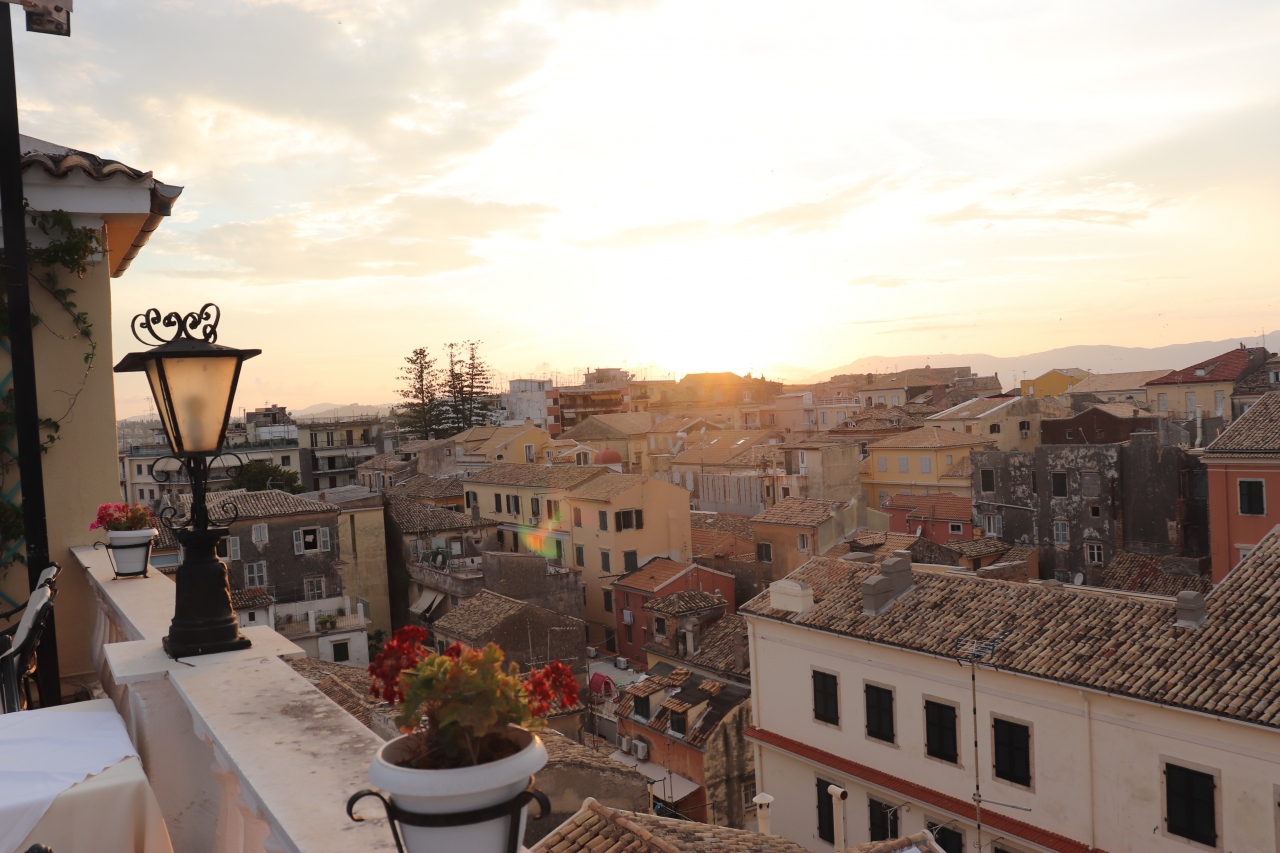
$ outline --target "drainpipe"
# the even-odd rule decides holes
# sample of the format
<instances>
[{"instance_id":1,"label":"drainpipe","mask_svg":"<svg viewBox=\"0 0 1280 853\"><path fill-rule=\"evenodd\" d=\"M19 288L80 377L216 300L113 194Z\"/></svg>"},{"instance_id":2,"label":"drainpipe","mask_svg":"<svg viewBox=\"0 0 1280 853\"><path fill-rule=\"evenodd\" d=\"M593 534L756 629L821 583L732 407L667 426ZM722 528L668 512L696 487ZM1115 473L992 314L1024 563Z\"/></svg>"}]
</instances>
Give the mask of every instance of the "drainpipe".
<instances>
[{"instance_id":1,"label":"drainpipe","mask_svg":"<svg viewBox=\"0 0 1280 853\"><path fill-rule=\"evenodd\" d=\"M846 850L843 802L848 799L848 791L835 785L829 785L828 792L833 797L833 830L835 850L841 853Z\"/></svg>"},{"instance_id":2,"label":"drainpipe","mask_svg":"<svg viewBox=\"0 0 1280 853\"><path fill-rule=\"evenodd\" d=\"M1089 696L1081 689L1079 693L1085 705L1086 733L1086 754L1089 804L1089 849L1095 849L1095 830L1096 826L1095 815L1093 769L1092 746L1093 748L1091 705Z\"/></svg>"}]
</instances>

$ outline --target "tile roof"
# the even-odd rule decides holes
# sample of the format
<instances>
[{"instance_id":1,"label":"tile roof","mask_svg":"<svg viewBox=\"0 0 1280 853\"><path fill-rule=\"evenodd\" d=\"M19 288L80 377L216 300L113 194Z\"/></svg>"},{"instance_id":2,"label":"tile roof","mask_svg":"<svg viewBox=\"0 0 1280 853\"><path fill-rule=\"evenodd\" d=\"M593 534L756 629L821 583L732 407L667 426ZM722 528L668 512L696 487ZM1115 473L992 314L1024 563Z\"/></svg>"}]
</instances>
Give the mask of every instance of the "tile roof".
<instances>
[{"instance_id":1,"label":"tile roof","mask_svg":"<svg viewBox=\"0 0 1280 853\"><path fill-rule=\"evenodd\" d=\"M433 477L422 473L408 478L387 490L387 494L393 494L416 498L436 499L463 496L465 489L463 480L456 478Z\"/></svg>"},{"instance_id":2,"label":"tile roof","mask_svg":"<svg viewBox=\"0 0 1280 853\"><path fill-rule=\"evenodd\" d=\"M713 623L704 633L700 641L699 653L684 660L691 667L746 676L750 675L750 663L749 654L745 654L747 633L746 619L738 614L725 614ZM740 641L743 645L742 667L737 667L736 650Z\"/></svg>"},{"instance_id":3,"label":"tile roof","mask_svg":"<svg viewBox=\"0 0 1280 853\"><path fill-rule=\"evenodd\" d=\"M477 646L486 643L491 632L507 619L516 615L526 608L536 606L487 590L482 590L475 595L466 599L434 623L435 630L461 639L468 645Z\"/></svg>"},{"instance_id":4,"label":"tile roof","mask_svg":"<svg viewBox=\"0 0 1280 853\"><path fill-rule=\"evenodd\" d=\"M649 433L675 433L688 430L696 425L700 429L703 424L710 430L720 429L718 426L700 417L665 417L649 429Z\"/></svg>"},{"instance_id":5,"label":"tile roof","mask_svg":"<svg viewBox=\"0 0 1280 853\"><path fill-rule=\"evenodd\" d=\"M492 485L521 486L554 489L569 489L610 471L606 468L591 466L552 466L512 463L496 463L476 472L469 478L470 482Z\"/></svg>"},{"instance_id":6,"label":"tile roof","mask_svg":"<svg viewBox=\"0 0 1280 853\"><path fill-rule=\"evenodd\" d=\"M292 669L367 727L371 727L372 711L381 704L371 694L371 683L368 671L360 667L308 658L284 660Z\"/></svg>"},{"instance_id":7,"label":"tile roof","mask_svg":"<svg viewBox=\"0 0 1280 853\"><path fill-rule=\"evenodd\" d=\"M320 502L341 505L375 498L380 502L380 495L366 486L360 485L348 485L314 491L299 493L297 497Z\"/></svg>"},{"instance_id":8,"label":"tile roof","mask_svg":"<svg viewBox=\"0 0 1280 853\"><path fill-rule=\"evenodd\" d=\"M603 475L596 477L570 489L569 497L580 500L608 502L628 491L642 484L649 478L642 475L617 473L612 471L608 471Z\"/></svg>"},{"instance_id":9,"label":"tile roof","mask_svg":"<svg viewBox=\"0 0 1280 853\"><path fill-rule=\"evenodd\" d=\"M1236 382L1249 366L1251 358L1257 348L1237 348L1222 354L1147 382L1148 386L1213 382ZM1197 375L1200 370L1204 371L1204 375Z\"/></svg>"},{"instance_id":10,"label":"tile roof","mask_svg":"<svg viewBox=\"0 0 1280 853\"><path fill-rule=\"evenodd\" d=\"M648 779L637 769L612 759L607 751L598 751L580 743L549 727L539 731L538 737L542 740L548 756L548 766L578 765L598 771L629 776L647 785Z\"/></svg>"},{"instance_id":11,"label":"tile roof","mask_svg":"<svg viewBox=\"0 0 1280 853\"><path fill-rule=\"evenodd\" d=\"M655 426L656 416L647 412L636 413L613 413L592 415L563 433L562 438L580 441L587 441L595 439L621 438L645 434Z\"/></svg>"},{"instance_id":12,"label":"tile roof","mask_svg":"<svg viewBox=\"0 0 1280 853\"><path fill-rule=\"evenodd\" d=\"M656 613L675 616L698 612L726 604L724 599L704 591L695 589L678 591L649 601L644 605L644 609Z\"/></svg>"},{"instance_id":13,"label":"tile roof","mask_svg":"<svg viewBox=\"0 0 1280 853\"><path fill-rule=\"evenodd\" d=\"M178 550L180 545L173 530L163 523L156 525L157 532L157 536L153 543L152 548L153 553L157 551L173 552Z\"/></svg>"},{"instance_id":14,"label":"tile roof","mask_svg":"<svg viewBox=\"0 0 1280 853\"><path fill-rule=\"evenodd\" d=\"M849 549L846 553L857 549L870 553L878 559L882 559L893 555L894 551L909 550L922 538L913 534L863 531L856 533L848 538ZM837 553L833 550L828 556L833 556Z\"/></svg>"},{"instance_id":15,"label":"tile roof","mask_svg":"<svg viewBox=\"0 0 1280 853\"><path fill-rule=\"evenodd\" d=\"M1235 396L1260 394L1280 390L1280 384L1271 382L1271 374L1280 370L1280 357L1274 357L1265 362L1262 368L1252 373L1237 383L1234 393Z\"/></svg>"},{"instance_id":16,"label":"tile roof","mask_svg":"<svg viewBox=\"0 0 1280 853\"><path fill-rule=\"evenodd\" d=\"M719 465L728 463L758 444L767 444L770 439L781 440L777 432L757 430L710 430L704 435L694 435L689 437L689 448L672 458L672 464L695 465Z\"/></svg>"},{"instance_id":17,"label":"tile roof","mask_svg":"<svg viewBox=\"0 0 1280 853\"><path fill-rule=\"evenodd\" d=\"M237 612L270 607L274 602L274 598L262 588L251 588L253 589L241 590L234 589L230 590L232 606Z\"/></svg>"},{"instance_id":18,"label":"tile roof","mask_svg":"<svg viewBox=\"0 0 1280 853\"><path fill-rule=\"evenodd\" d=\"M1138 418L1152 418L1152 413L1134 404L1118 402L1112 403L1101 403L1093 404L1090 408L1101 410L1115 417L1127 419ZM1069 415L1062 419L1068 419L1073 416Z\"/></svg>"},{"instance_id":19,"label":"tile roof","mask_svg":"<svg viewBox=\"0 0 1280 853\"><path fill-rule=\"evenodd\" d=\"M1173 596L1184 590L1191 590L1207 594L1212 590L1212 581L1209 575L1192 576L1163 571L1167 558L1159 556L1117 551L1102 573L1101 587L1112 589Z\"/></svg>"},{"instance_id":20,"label":"tile roof","mask_svg":"<svg viewBox=\"0 0 1280 853\"><path fill-rule=\"evenodd\" d=\"M936 426L926 426L902 434L887 437L871 444L871 449L875 450L889 448L930 449L952 447L965 447L984 446L993 444L992 440L979 436L955 431Z\"/></svg>"},{"instance_id":21,"label":"tile roof","mask_svg":"<svg viewBox=\"0 0 1280 853\"><path fill-rule=\"evenodd\" d=\"M654 592L693 566L695 564L674 561L664 557L655 557L647 562L637 570L618 578L612 586L645 592Z\"/></svg>"},{"instance_id":22,"label":"tile roof","mask_svg":"<svg viewBox=\"0 0 1280 853\"><path fill-rule=\"evenodd\" d=\"M497 522L482 517L475 519L466 514L442 508L422 504L412 499L398 495L390 494L386 496L386 507L391 517L403 533L429 533L497 526Z\"/></svg>"},{"instance_id":23,"label":"tile roof","mask_svg":"<svg viewBox=\"0 0 1280 853\"><path fill-rule=\"evenodd\" d=\"M754 529L751 523L751 517L737 514L698 511L690 512L690 522L693 530L703 530L719 532L730 534L746 540L754 540Z\"/></svg>"},{"instance_id":24,"label":"tile roof","mask_svg":"<svg viewBox=\"0 0 1280 853\"><path fill-rule=\"evenodd\" d=\"M1206 619L1198 629L1175 628L1176 609L1172 601L1134 599L1106 594L915 571L915 587L877 618L862 613L862 582L877 570L874 566L815 558L788 577L813 587L816 605L804 615L770 608L767 592L741 608L758 616L932 654L955 656L962 638L1007 633L987 664L1001 669L1280 729L1280 534L1278 525L1206 597Z\"/></svg>"},{"instance_id":25,"label":"tile roof","mask_svg":"<svg viewBox=\"0 0 1280 853\"><path fill-rule=\"evenodd\" d=\"M979 397L964 402L933 415L929 416L928 420L946 420L979 418L990 413L995 410L1019 401L1023 398L1015 397L992 396L994 397Z\"/></svg>"},{"instance_id":26,"label":"tile roof","mask_svg":"<svg viewBox=\"0 0 1280 853\"><path fill-rule=\"evenodd\" d=\"M687 820L611 809L588 797L579 811L533 846L530 853L805 853L805 847L777 836L763 836L758 833Z\"/></svg>"},{"instance_id":27,"label":"tile roof","mask_svg":"<svg viewBox=\"0 0 1280 853\"><path fill-rule=\"evenodd\" d=\"M908 509L908 518L934 519L939 520L972 522L973 510L971 499L950 494L920 495L897 494L890 497L888 507L896 509Z\"/></svg>"},{"instance_id":28,"label":"tile roof","mask_svg":"<svg viewBox=\"0 0 1280 853\"><path fill-rule=\"evenodd\" d=\"M1162 370L1093 374L1073 386L1067 393L1072 394L1099 394L1142 389L1145 384L1167 375L1173 371L1167 369Z\"/></svg>"},{"instance_id":29,"label":"tile roof","mask_svg":"<svg viewBox=\"0 0 1280 853\"><path fill-rule=\"evenodd\" d=\"M404 452L399 450L382 453L369 458L357 465L357 471L384 471L397 472L410 468L414 463L404 458Z\"/></svg>"},{"instance_id":30,"label":"tile roof","mask_svg":"<svg viewBox=\"0 0 1280 853\"><path fill-rule=\"evenodd\" d=\"M777 524L807 527L815 527L833 516L843 506L842 502L796 497L787 497L751 519L753 523Z\"/></svg>"},{"instance_id":31,"label":"tile roof","mask_svg":"<svg viewBox=\"0 0 1280 853\"><path fill-rule=\"evenodd\" d=\"M1245 413L1232 422L1222 434L1210 444L1205 453L1205 458L1210 459L1217 455L1280 456L1280 393L1273 392L1265 395Z\"/></svg>"},{"instance_id":32,"label":"tile roof","mask_svg":"<svg viewBox=\"0 0 1280 853\"><path fill-rule=\"evenodd\" d=\"M1009 551L1012 545L998 538L989 536L975 539L952 539L945 542L946 547L965 557L974 558L987 556L995 554L1003 554Z\"/></svg>"},{"instance_id":33,"label":"tile roof","mask_svg":"<svg viewBox=\"0 0 1280 853\"><path fill-rule=\"evenodd\" d=\"M1019 545L1015 544L1007 551L1002 556L1002 562L1029 561L1031 557L1037 553L1037 548L1029 545Z\"/></svg>"},{"instance_id":34,"label":"tile roof","mask_svg":"<svg viewBox=\"0 0 1280 853\"><path fill-rule=\"evenodd\" d=\"M208 497L209 511L213 519L226 517L227 513L220 508L228 502L235 506L238 521L309 514L336 513L340 509L335 505L307 499L278 490L251 491L239 490L226 490L210 493ZM190 494L177 495L180 513L189 513L192 499Z\"/></svg>"},{"instance_id":35,"label":"tile roof","mask_svg":"<svg viewBox=\"0 0 1280 853\"><path fill-rule=\"evenodd\" d=\"M963 479L967 481L972 478L973 470L972 461L970 456L968 454L961 456L961 459L941 474L941 479Z\"/></svg>"}]
</instances>

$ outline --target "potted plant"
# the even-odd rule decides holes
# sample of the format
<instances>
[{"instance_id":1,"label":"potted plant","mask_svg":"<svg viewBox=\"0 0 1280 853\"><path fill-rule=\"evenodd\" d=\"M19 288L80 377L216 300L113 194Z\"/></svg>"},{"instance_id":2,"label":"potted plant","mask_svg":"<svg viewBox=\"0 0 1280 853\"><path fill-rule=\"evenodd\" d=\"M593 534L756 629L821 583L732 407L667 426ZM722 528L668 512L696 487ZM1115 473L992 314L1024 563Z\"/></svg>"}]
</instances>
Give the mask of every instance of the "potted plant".
<instances>
[{"instance_id":1,"label":"potted plant","mask_svg":"<svg viewBox=\"0 0 1280 853\"><path fill-rule=\"evenodd\" d=\"M532 776L548 761L545 749L533 731L544 725L547 712L556 705L576 705L579 691L571 669L558 661L521 675L517 663L505 663L503 651L492 643L478 650L455 644L436 655L421 645L427 634L421 627L410 626L399 629L370 666L374 694L397 706L396 724L404 734L382 746L370 764L369 779L380 791L358 793L348 805L349 814L358 798L374 793L383 795L394 833L398 822L408 853L484 853L515 852L524 831L528 801L537 798L548 812L544 796L532 790Z\"/></svg>"},{"instance_id":2,"label":"potted plant","mask_svg":"<svg viewBox=\"0 0 1280 853\"><path fill-rule=\"evenodd\" d=\"M117 577L128 577L145 576L152 543L158 533L154 514L146 506L121 503L106 503L99 506L95 520L89 526L90 530L104 529L108 538L107 547L112 560L114 571Z\"/></svg>"}]
</instances>

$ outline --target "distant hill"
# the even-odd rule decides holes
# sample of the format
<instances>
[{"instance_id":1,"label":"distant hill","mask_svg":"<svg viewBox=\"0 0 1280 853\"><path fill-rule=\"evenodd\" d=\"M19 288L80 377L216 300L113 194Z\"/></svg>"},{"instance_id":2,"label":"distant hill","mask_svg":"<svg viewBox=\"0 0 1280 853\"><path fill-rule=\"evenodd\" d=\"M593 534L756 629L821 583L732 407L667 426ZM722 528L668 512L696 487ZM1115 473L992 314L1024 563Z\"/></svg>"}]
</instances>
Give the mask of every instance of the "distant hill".
<instances>
[{"instance_id":1,"label":"distant hill","mask_svg":"<svg viewBox=\"0 0 1280 853\"><path fill-rule=\"evenodd\" d=\"M979 375L997 374L1006 388L1014 387L1019 379L1036 377L1054 368L1078 367L1094 373L1106 373L1181 368L1212 357L1240 345L1259 346L1265 341L1273 353L1280 345L1280 330L1261 338L1257 336L1222 340L1174 344L1152 348L1093 345L1070 346L1013 357L997 357L979 353L890 356L871 356L814 374L806 379L806 383L824 382L834 375L848 374L884 373L927 366L942 367L967 364Z\"/></svg>"},{"instance_id":2,"label":"distant hill","mask_svg":"<svg viewBox=\"0 0 1280 853\"><path fill-rule=\"evenodd\" d=\"M387 403L375 405L323 403L318 403L302 409L292 409L292 414L296 417L367 415L380 413L385 414L398 404L392 403Z\"/></svg>"}]
</instances>

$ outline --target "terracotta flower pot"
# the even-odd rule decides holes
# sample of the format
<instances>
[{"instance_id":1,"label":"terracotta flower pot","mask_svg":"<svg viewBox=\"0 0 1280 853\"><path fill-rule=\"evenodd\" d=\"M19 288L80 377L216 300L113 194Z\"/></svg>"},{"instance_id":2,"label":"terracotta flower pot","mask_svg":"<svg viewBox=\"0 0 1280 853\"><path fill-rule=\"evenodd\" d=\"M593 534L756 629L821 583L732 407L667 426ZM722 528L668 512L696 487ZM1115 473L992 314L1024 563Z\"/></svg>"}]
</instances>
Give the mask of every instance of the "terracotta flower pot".
<instances>
[{"instance_id":1,"label":"terracotta flower pot","mask_svg":"<svg viewBox=\"0 0 1280 853\"><path fill-rule=\"evenodd\" d=\"M154 528L129 531L106 531L116 574L120 576L142 576L146 571L150 549L144 546L156 537L158 531Z\"/></svg>"},{"instance_id":2,"label":"terracotta flower pot","mask_svg":"<svg viewBox=\"0 0 1280 853\"><path fill-rule=\"evenodd\" d=\"M440 770L422 770L398 766L394 762L408 755L407 736L402 736L388 742L376 753L369 770L369 780L403 810L425 814L450 814L470 811L507 803L527 788L530 777L547 764L547 753L540 739L525 729L511 726L511 739L524 747L519 752L497 761L470 767ZM505 853L511 819L504 816L481 823L452 827L417 827L406 825L400 826L407 853ZM523 838L527 808L519 812L519 837Z\"/></svg>"}]
</instances>

